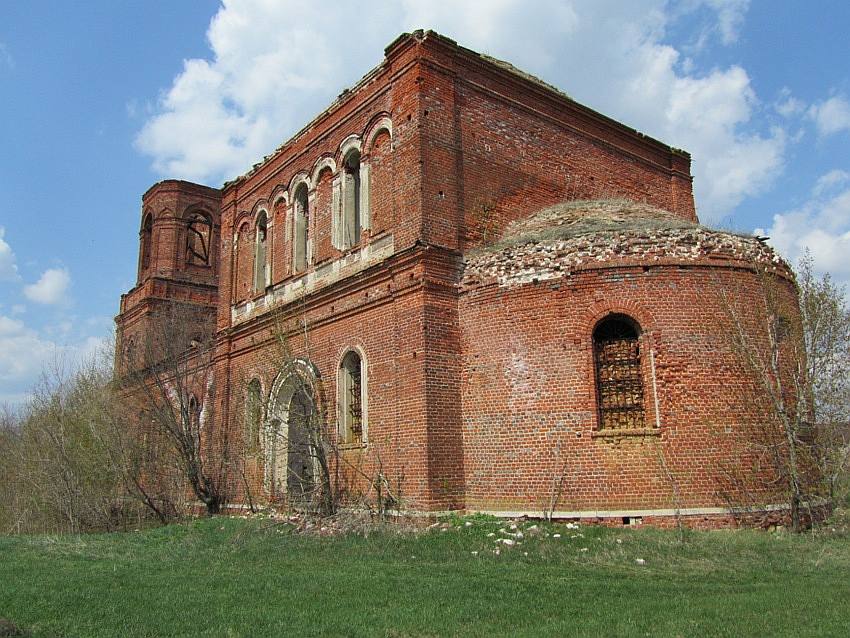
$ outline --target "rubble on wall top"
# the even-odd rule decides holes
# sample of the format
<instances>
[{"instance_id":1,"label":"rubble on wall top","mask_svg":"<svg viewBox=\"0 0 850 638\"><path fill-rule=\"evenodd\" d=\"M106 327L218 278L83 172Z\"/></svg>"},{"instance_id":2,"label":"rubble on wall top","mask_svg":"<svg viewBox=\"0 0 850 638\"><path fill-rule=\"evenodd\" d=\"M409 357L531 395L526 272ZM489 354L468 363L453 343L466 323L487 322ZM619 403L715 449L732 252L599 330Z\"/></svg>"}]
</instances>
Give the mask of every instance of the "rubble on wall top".
<instances>
[{"instance_id":1,"label":"rubble on wall top","mask_svg":"<svg viewBox=\"0 0 850 638\"><path fill-rule=\"evenodd\" d=\"M563 202L541 210L531 216L513 222L507 227L499 241L480 250L491 252L531 241L545 241L555 239L566 239L586 234L610 231L645 231L654 229L695 228L699 225L684 219L669 211L646 204L623 199L606 199L602 200L576 200Z\"/></svg>"},{"instance_id":2,"label":"rubble on wall top","mask_svg":"<svg viewBox=\"0 0 850 638\"><path fill-rule=\"evenodd\" d=\"M548 83L534 75L520 69L514 65L508 62L483 53L476 54L483 60L513 74L518 76L547 90L553 92L566 99L573 102L575 101L571 96L553 85Z\"/></svg>"},{"instance_id":3,"label":"rubble on wall top","mask_svg":"<svg viewBox=\"0 0 850 638\"><path fill-rule=\"evenodd\" d=\"M471 251L467 254L461 286L467 289L495 281L498 285L510 287L530 282L565 277L573 270L608 266L613 263L622 264L628 262L646 265L670 260L690 262L707 259L737 261L760 265L772 270L787 271L787 265L771 248L755 237L707 228L680 218L669 211L625 200L586 200L562 203L542 210L528 218L511 223L500 240L491 245Z\"/></svg>"}]
</instances>

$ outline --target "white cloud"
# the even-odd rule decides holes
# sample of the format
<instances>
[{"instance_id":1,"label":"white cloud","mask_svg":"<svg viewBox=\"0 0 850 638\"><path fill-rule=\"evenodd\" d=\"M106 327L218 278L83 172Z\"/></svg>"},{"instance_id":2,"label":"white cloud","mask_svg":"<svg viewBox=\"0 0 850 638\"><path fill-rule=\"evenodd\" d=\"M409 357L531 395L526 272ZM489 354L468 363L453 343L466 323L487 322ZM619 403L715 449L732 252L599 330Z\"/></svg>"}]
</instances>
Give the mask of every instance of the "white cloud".
<instances>
[{"instance_id":1,"label":"white cloud","mask_svg":"<svg viewBox=\"0 0 850 638\"><path fill-rule=\"evenodd\" d=\"M39 371L42 363L54 350L53 344L41 341L35 332L26 328L23 322L12 318L0 315L0 380L3 384L32 376Z\"/></svg>"},{"instance_id":2,"label":"white cloud","mask_svg":"<svg viewBox=\"0 0 850 638\"><path fill-rule=\"evenodd\" d=\"M840 96L833 96L822 102L812 105L808 111L808 115L815 123L818 133L822 137L840 132L850 130L850 103L844 98Z\"/></svg>"},{"instance_id":3,"label":"white cloud","mask_svg":"<svg viewBox=\"0 0 850 638\"><path fill-rule=\"evenodd\" d=\"M737 41L739 35L739 31L744 21L745 15L749 6L749 0L708 0L708 4L718 12L719 31L725 44L731 44Z\"/></svg>"},{"instance_id":4,"label":"white cloud","mask_svg":"<svg viewBox=\"0 0 850 638\"><path fill-rule=\"evenodd\" d=\"M710 28L725 44L735 41L749 3L744 0L692 0L682 5L662 0L599 1L595 0L471 0L462 4L452 0L340 3L328 11L307 11L293 0L226 0L209 27L210 59L188 59L135 140L138 148L153 159L154 168L164 175L202 181L220 181L242 173L315 115L343 88L380 61L381 49L401 32L430 27L471 48L500 57L549 81L584 103L693 154L697 199L702 218L720 219L745 198L763 191L782 169L787 136L781 129L759 131L753 117L760 105L746 70L736 65L701 73L664 39L668 26L685 12L701 11L710 15Z\"/></svg>"},{"instance_id":5,"label":"white cloud","mask_svg":"<svg viewBox=\"0 0 850 638\"><path fill-rule=\"evenodd\" d=\"M850 182L850 172L840 169L833 169L819 178L812 190L814 196L819 197L829 193L832 189Z\"/></svg>"},{"instance_id":6,"label":"white cloud","mask_svg":"<svg viewBox=\"0 0 850 638\"><path fill-rule=\"evenodd\" d=\"M806 104L802 101L794 97L792 93L788 87L783 87L777 100L774 105L774 109L783 117L788 118L798 115L804 112L806 108Z\"/></svg>"},{"instance_id":7,"label":"white cloud","mask_svg":"<svg viewBox=\"0 0 850 638\"><path fill-rule=\"evenodd\" d=\"M777 250L793 263L797 263L805 250L811 251L816 271L831 273L836 280L845 284L850 283L850 261L846 258L850 251L850 174L842 170L833 170L821 177L812 189L812 197L799 208L774 216L772 227L766 230L756 229L756 234L766 234Z\"/></svg>"},{"instance_id":8,"label":"white cloud","mask_svg":"<svg viewBox=\"0 0 850 638\"><path fill-rule=\"evenodd\" d=\"M10 246L4 239L5 233L4 227L0 226L0 281L7 280L17 280L19 276L17 268L15 255Z\"/></svg>"},{"instance_id":9,"label":"white cloud","mask_svg":"<svg viewBox=\"0 0 850 638\"><path fill-rule=\"evenodd\" d=\"M749 0L690 0L679 6L687 10L692 10L699 7L704 6L714 11L716 15L715 23L709 25L708 31L718 33L722 42L727 45L736 42L747 11L749 7ZM705 40L705 35L701 38Z\"/></svg>"},{"instance_id":10,"label":"white cloud","mask_svg":"<svg viewBox=\"0 0 850 638\"><path fill-rule=\"evenodd\" d=\"M71 282L70 274L66 268L53 268L45 271L36 283L25 286L24 291L25 296L30 300L37 303L49 305L54 305L67 301L67 295Z\"/></svg>"},{"instance_id":11,"label":"white cloud","mask_svg":"<svg viewBox=\"0 0 850 638\"><path fill-rule=\"evenodd\" d=\"M74 344L63 344L45 338L19 320L0 315L0 403L19 403L25 400L36 384L41 373L56 366L71 368L101 353L105 343L104 339L90 336Z\"/></svg>"}]
</instances>

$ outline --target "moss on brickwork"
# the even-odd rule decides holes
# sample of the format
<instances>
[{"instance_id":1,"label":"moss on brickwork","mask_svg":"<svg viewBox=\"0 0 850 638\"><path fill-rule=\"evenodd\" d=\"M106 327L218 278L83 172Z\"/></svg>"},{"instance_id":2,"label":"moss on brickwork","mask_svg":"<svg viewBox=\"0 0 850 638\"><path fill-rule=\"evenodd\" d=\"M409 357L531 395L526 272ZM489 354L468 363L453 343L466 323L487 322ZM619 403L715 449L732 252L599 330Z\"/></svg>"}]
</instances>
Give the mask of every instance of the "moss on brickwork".
<instances>
[{"instance_id":1,"label":"moss on brickwork","mask_svg":"<svg viewBox=\"0 0 850 638\"><path fill-rule=\"evenodd\" d=\"M527 218L521 219L509 225L500 239L493 243L470 252L469 257L488 252L495 252L514 246L535 242L543 242L561 239L570 239L587 234L618 232L650 232L654 230L662 230L688 228L701 228L698 224L683 219L672 212L643 203L639 203L626 199L604 199L600 200L577 200L564 202L543 209Z\"/></svg>"},{"instance_id":2,"label":"moss on brickwork","mask_svg":"<svg viewBox=\"0 0 850 638\"><path fill-rule=\"evenodd\" d=\"M759 264L788 273L787 264L768 246L754 236L711 229L683 219L673 213L650 205L622 199L569 201L543 209L527 218L513 222L495 243L467 252L463 286L467 288L496 279L500 285L516 285L536 280L558 278L573 269L590 265L604 267L609 264L632 260L645 266L664 260L696 261L707 257Z\"/></svg>"}]
</instances>

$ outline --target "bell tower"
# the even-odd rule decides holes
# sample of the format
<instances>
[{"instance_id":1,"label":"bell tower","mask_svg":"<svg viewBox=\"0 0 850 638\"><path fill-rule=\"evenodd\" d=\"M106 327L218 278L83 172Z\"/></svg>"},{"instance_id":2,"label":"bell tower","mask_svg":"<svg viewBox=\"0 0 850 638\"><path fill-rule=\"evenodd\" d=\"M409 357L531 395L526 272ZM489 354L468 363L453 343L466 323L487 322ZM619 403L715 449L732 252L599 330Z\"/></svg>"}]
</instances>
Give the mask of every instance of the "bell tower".
<instances>
[{"instance_id":1,"label":"bell tower","mask_svg":"<svg viewBox=\"0 0 850 638\"><path fill-rule=\"evenodd\" d=\"M116 319L116 364L126 359L127 352L138 346L160 309L178 304L187 308L197 324L198 334L209 338L213 337L218 296L220 248L220 214L221 192L217 189L185 181L166 180L153 185L143 196L140 228L137 279L135 287L121 297L120 311Z\"/></svg>"}]
</instances>

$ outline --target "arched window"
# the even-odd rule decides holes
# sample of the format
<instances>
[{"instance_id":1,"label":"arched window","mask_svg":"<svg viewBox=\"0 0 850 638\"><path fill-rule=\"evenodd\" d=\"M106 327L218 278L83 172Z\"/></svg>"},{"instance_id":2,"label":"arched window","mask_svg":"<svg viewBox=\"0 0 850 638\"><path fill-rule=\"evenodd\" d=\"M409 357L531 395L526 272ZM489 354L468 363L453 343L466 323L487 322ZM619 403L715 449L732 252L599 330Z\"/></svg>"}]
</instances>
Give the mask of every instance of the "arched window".
<instances>
[{"instance_id":1,"label":"arched window","mask_svg":"<svg viewBox=\"0 0 850 638\"><path fill-rule=\"evenodd\" d=\"M143 220L141 235L141 246L140 250L141 254L141 270L144 271L149 268L151 259L152 241L152 216L148 213Z\"/></svg>"},{"instance_id":2,"label":"arched window","mask_svg":"<svg viewBox=\"0 0 850 638\"><path fill-rule=\"evenodd\" d=\"M255 453L259 448L259 443L260 427L262 420L262 393L260 383L258 379L253 379L248 385L245 409L246 409L245 420L245 442L246 452L251 453Z\"/></svg>"},{"instance_id":3,"label":"arched window","mask_svg":"<svg viewBox=\"0 0 850 638\"><path fill-rule=\"evenodd\" d=\"M255 251L254 268L254 291L263 291L267 285L268 280L267 247L268 225L266 213L262 211L258 218L256 226Z\"/></svg>"},{"instance_id":4,"label":"arched window","mask_svg":"<svg viewBox=\"0 0 850 638\"><path fill-rule=\"evenodd\" d=\"M343 247L347 248L358 244L360 240L360 231L361 221L360 217L361 189L360 152L352 149L345 157L343 164L344 179L343 186Z\"/></svg>"},{"instance_id":5,"label":"arched window","mask_svg":"<svg viewBox=\"0 0 850 638\"><path fill-rule=\"evenodd\" d=\"M233 284L234 288L234 301L242 300L246 298L252 285L251 267L251 235L249 226L247 222L241 224L236 235L234 248L235 256L235 263Z\"/></svg>"},{"instance_id":6,"label":"arched window","mask_svg":"<svg viewBox=\"0 0 850 638\"><path fill-rule=\"evenodd\" d=\"M191 433L197 434L200 428L200 412L197 399L194 395L190 395L187 404L187 425Z\"/></svg>"},{"instance_id":7,"label":"arched window","mask_svg":"<svg viewBox=\"0 0 850 638\"><path fill-rule=\"evenodd\" d=\"M137 354L135 341L134 337L130 337L126 341L123 347L121 366L124 372L130 372L136 370L136 358Z\"/></svg>"},{"instance_id":8,"label":"arched window","mask_svg":"<svg viewBox=\"0 0 850 638\"><path fill-rule=\"evenodd\" d=\"M599 424L600 430L625 429L639 429L645 427L645 419L639 336L640 326L630 318L623 315L613 315L600 322L595 329L593 335L593 343Z\"/></svg>"},{"instance_id":9,"label":"arched window","mask_svg":"<svg viewBox=\"0 0 850 638\"><path fill-rule=\"evenodd\" d=\"M339 406L340 438L342 443L357 444L365 442L365 422L366 390L363 382L364 378L363 362L361 357L356 351L349 351L342 360L338 377L338 394Z\"/></svg>"},{"instance_id":10,"label":"arched window","mask_svg":"<svg viewBox=\"0 0 850 638\"><path fill-rule=\"evenodd\" d=\"M294 267L296 271L302 271L307 267L308 259L309 225L309 202L307 185L303 182L297 187L294 198L295 230L294 253Z\"/></svg>"},{"instance_id":11,"label":"arched window","mask_svg":"<svg viewBox=\"0 0 850 638\"><path fill-rule=\"evenodd\" d=\"M210 219L206 216L200 213L191 213L187 220L186 251L186 259L187 263L206 266L210 264L210 242L212 234L212 224Z\"/></svg>"}]
</instances>

